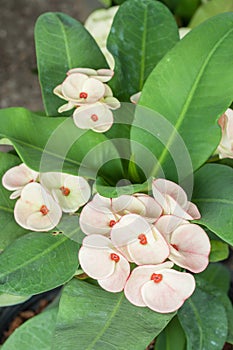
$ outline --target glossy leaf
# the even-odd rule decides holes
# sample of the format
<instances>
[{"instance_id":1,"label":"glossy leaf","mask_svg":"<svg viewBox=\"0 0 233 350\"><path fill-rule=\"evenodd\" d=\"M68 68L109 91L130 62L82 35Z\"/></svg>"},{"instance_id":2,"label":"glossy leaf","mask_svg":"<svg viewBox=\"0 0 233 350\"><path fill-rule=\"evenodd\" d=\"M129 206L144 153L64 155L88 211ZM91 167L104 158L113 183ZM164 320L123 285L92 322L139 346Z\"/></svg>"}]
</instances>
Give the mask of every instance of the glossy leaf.
<instances>
[{"instance_id":1,"label":"glossy leaf","mask_svg":"<svg viewBox=\"0 0 233 350\"><path fill-rule=\"evenodd\" d=\"M183 330L177 317L176 315L162 332L159 335L156 340L156 342L154 350L174 350L174 344L176 348L177 349L182 350L186 350L186 339L185 334Z\"/></svg>"},{"instance_id":2,"label":"glossy leaf","mask_svg":"<svg viewBox=\"0 0 233 350\"><path fill-rule=\"evenodd\" d=\"M201 279L206 281L206 284L210 284L226 293L228 292L230 285L230 271L223 264L217 263L212 263L210 264L209 264L206 270L205 270L196 276Z\"/></svg>"},{"instance_id":3,"label":"glossy leaf","mask_svg":"<svg viewBox=\"0 0 233 350\"><path fill-rule=\"evenodd\" d=\"M76 214L71 215L67 214L63 214L62 218L57 227L53 230L54 232L59 234L63 234L70 239L82 245L82 241L85 236L86 236L81 230L79 224L79 214L74 213Z\"/></svg>"},{"instance_id":4,"label":"glossy leaf","mask_svg":"<svg viewBox=\"0 0 233 350\"><path fill-rule=\"evenodd\" d=\"M20 296L11 294L1 293L0 294L0 307L2 307L14 305L22 303L29 299L31 297L30 295L26 296Z\"/></svg>"},{"instance_id":5,"label":"glossy leaf","mask_svg":"<svg viewBox=\"0 0 233 350\"><path fill-rule=\"evenodd\" d=\"M47 115L52 116L58 115L57 109L65 102L53 94L53 89L58 85L62 83L66 76L66 73L69 69L77 67L84 67L97 69L108 67L105 59L95 41L81 23L67 15L62 13L45 13L38 18L35 29L35 35L37 62L44 105Z\"/></svg>"},{"instance_id":6,"label":"glossy leaf","mask_svg":"<svg viewBox=\"0 0 233 350\"><path fill-rule=\"evenodd\" d=\"M19 327L14 332L7 340L2 347L1 350L10 350L14 349L21 350L51 350L52 343L51 342L56 320L57 312L57 308L54 307L45 311L29 320Z\"/></svg>"},{"instance_id":7,"label":"glossy leaf","mask_svg":"<svg viewBox=\"0 0 233 350\"><path fill-rule=\"evenodd\" d=\"M227 259L227 258L229 254L229 248L228 244L218 240L212 240L210 241L211 245L211 252L209 258L210 262L215 262Z\"/></svg>"},{"instance_id":8,"label":"glossy leaf","mask_svg":"<svg viewBox=\"0 0 233 350\"><path fill-rule=\"evenodd\" d=\"M145 349L150 342L166 325L175 314L159 314L146 308L135 307L126 300L123 293L110 293L105 291L99 287L79 280L72 280L64 289L61 298L55 334L53 342L53 349L65 349L68 343L70 349L80 349L111 350L115 349L120 350L140 350Z\"/></svg>"},{"instance_id":9,"label":"glossy leaf","mask_svg":"<svg viewBox=\"0 0 233 350\"><path fill-rule=\"evenodd\" d=\"M212 231L223 240L229 244L233 244L233 220L232 216L233 208L233 169L227 166L216 164L207 164L195 173L195 184L192 201L197 205L201 215L201 219L197 222L205 226ZM208 186L206 185L208 180Z\"/></svg>"},{"instance_id":10,"label":"glossy leaf","mask_svg":"<svg viewBox=\"0 0 233 350\"><path fill-rule=\"evenodd\" d=\"M115 95L122 101L129 101L129 97L135 93L141 91L145 81L152 70L161 59L167 51L173 47L179 39L178 30L176 23L172 15L165 5L153 0L128 0L121 6L115 16L110 34L108 38L107 47L112 54L115 60L115 74L110 83Z\"/></svg>"},{"instance_id":11,"label":"glossy leaf","mask_svg":"<svg viewBox=\"0 0 233 350\"><path fill-rule=\"evenodd\" d=\"M25 234L27 231L18 225L16 223L14 219L13 210L14 210L15 200L9 199L11 192L5 189L2 185L2 177L6 171L12 167L17 165L21 163L20 159L13 155L6 153L0 153L0 251L5 249L9 244L19 237Z\"/></svg>"},{"instance_id":12,"label":"glossy leaf","mask_svg":"<svg viewBox=\"0 0 233 350\"><path fill-rule=\"evenodd\" d=\"M209 278L211 274L212 274L210 283L206 283L206 276L202 274L196 276L196 280L198 287L211 295L213 295L217 298L218 302L218 304L223 306L225 310L227 317L227 322L228 330L227 337L226 341L232 344L233 344L233 312L232 301L228 298L227 291L229 290L223 291L223 289L218 289L219 283L219 279L223 278L221 277L223 276L217 276L214 270L213 269L210 271L208 271ZM222 267L222 272L226 273ZM229 280L228 278L228 282L230 282ZM224 274L223 277L224 279Z\"/></svg>"},{"instance_id":13,"label":"glossy leaf","mask_svg":"<svg viewBox=\"0 0 233 350\"><path fill-rule=\"evenodd\" d=\"M54 236L48 233L32 232L13 242L0 256L0 292L19 295L37 294L54 288L63 284L72 278L78 266L78 259L77 254L79 245L77 243L62 235Z\"/></svg>"},{"instance_id":14,"label":"glossy leaf","mask_svg":"<svg viewBox=\"0 0 233 350\"><path fill-rule=\"evenodd\" d=\"M218 350L222 349L227 337L228 328L228 324L226 312L224 306L220 304L218 298L197 287L193 295L189 298L178 312L178 317L187 339L187 350Z\"/></svg>"},{"instance_id":15,"label":"glossy leaf","mask_svg":"<svg viewBox=\"0 0 233 350\"><path fill-rule=\"evenodd\" d=\"M170 154L174 153L178 148L177 138L181 136L185 144L184 150L190 155L194 171L200 167L215 150L220 140L220 129L217 123L217 119L227 108L231 104L233 93L233 48L231 44L233 39L233 13L227 13L212 18L193 30L174 47L158 64L145 83L139 103L143 106L158 112L170 123L169 134L165 126L157 130L157 134L153 137L143 130L145 118L142 112L136 113L135 124L141 125L141 129L132 128L132 138L153 152L158 160L155 165L151 166L151 175L157 176L161 166L165 173L166 177L176 181L176 172L177 162L182 161L183 153L175 152L175 158L171 158ZM150 121L153 136L157 126ZM205 136L208 129L208 137ZM185 167L186 158L183 162Z\"/></svg>"},{"instance_id":16,"label":"glossy leaf","mask_svg":"<svg viewBox=\"0 0 233 350\"><path fill-rule=\"evenodd\" d=\"M104 134L98 134L92 131L81 130L74 125L72 118L64 118L66 117L55 118L41 117L23 108L9 108L0 110L0 137L6 137L10 139L21 159L30 167L41 172L52 171L61 171L80 175L90 177L95 179L99 170L105 163L118 158L118 153L112 143L106 138ZM108 166L108 170L102 170L107 172L106 176L110 179L115 176L121 174L122 169L120 160L116 160L114 165Z\"/></svg>"},{"instance_id":17,"label":"glossy leaf","mask_svg":"<svg viewBox=\"0 0 233 350\"><path fill-rule=\"evenodd\" d=\"M202 4L197 10L188 26L189 27L193 28L197 26L204 21L211 17L216 15L220 13L228 12L232 12L233 10L233 4L232 0L223 0L225 1L219 0L212 0Z\"/></svg>"}]
</instances>

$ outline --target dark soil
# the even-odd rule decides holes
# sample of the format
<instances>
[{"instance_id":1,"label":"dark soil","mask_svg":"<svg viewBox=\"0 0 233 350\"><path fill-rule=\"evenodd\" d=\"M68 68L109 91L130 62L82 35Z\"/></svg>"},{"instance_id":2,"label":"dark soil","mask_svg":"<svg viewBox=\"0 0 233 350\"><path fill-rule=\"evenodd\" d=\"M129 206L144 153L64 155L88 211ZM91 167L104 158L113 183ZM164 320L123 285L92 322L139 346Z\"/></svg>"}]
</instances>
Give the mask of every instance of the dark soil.
<instances>
[{"instance_id":1,"label":"dark soil","mask_svg":"<svg viewBox=\"0 0 233 350\"><path fill-rule=\"evenodd\" d=\"M0 45L1 49L0 60L0 108L19 106L27 108L34 111L43 109L40 89L37 77L35 73L36 67L36 62L34 42L34 27L36 20L40 14L50 11L59 12L63 12L83 22L92 10L100 6L99 0L0 0Z\"/></svg>"}]
</instances>

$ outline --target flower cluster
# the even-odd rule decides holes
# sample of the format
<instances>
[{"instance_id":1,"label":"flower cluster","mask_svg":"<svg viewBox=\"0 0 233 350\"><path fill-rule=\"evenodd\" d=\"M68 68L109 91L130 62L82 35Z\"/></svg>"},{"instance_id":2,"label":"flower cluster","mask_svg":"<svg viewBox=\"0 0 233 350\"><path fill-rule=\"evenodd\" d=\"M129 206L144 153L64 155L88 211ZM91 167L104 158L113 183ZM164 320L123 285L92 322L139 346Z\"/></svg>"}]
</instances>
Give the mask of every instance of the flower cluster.
<instances>
[{"instance_id":1,"label":"flower cluster","mask_svg":"<svg viewBox=\"0 0 233 350\"><path fill-rule=\"evenodd\" d=\"M9 198L14 199L19 198L15 205L14 212L14 216L17 223L24 228L34 231L48 231L54 228L59 222L62 216L62 212L71 213L76 211L88 201L91 193L89 184L83 177L70 175L69 174L52 172L44 173L39 173L32 170L23 163L10 169L3 175L2 183L5 188L13 192Z\"/></svg>"},{"instance_id":2,"label":"flower cluster","mask_svg":"<svg viewBox=\"0 0 233 350\"><path fill-rule=\"evenodd\" d=\"M83 209L80 216L80 226L83 232L87 235L79 252L79 260L84 273L97 280L101 287L110 292L119 292L123 290L127 299L134 305L148 307L157 312L164 313L176 311L193 292L195 288L195 280L192 274L171 269L175 264L194 273L203 271L208 266L208 258L210 251L210 244L209 239L204 230L196 224L190 223L189 220L200 218L200 214L196 206L188 200L185 191L175 183L164 179L155 179L152 185L153 197L145 194L124 195L113 199L101 197L98 193ZM137 267L130 271L130 264Z\"/></svg>"},{"instance_id":3,"label":"flower cluster","mask_svg":"<svg viewBox=\"0 0 233 350\"><path fill-rule=\"evenodd\" d=\"M112 77L114 73L112 70L106 69L102 69L96 70L88 68L75 68L68 71L66 79L54 89L54 94L67 101L67 103L61 106L58 110L59 113L75 108L73 115L73 119L76 126L82 129L90 129L96 132L105 132L110 129L113 123L113 115L111 110L117 109L120 107L120 103L113 95L111 88L106 84Z\"/></svg>"}]
</instances>

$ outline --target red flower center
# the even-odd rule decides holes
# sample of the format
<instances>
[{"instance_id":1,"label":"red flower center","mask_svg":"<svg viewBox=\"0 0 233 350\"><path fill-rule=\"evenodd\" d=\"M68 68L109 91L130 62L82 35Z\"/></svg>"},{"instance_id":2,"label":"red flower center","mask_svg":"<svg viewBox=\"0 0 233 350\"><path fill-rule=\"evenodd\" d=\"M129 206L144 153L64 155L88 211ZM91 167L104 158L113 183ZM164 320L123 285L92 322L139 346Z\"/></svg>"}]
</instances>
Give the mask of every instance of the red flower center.
<instances>
[{"instance_id":1,"label":"red flower center","mask_svg":"<svg viewBox=\"0 0 233 350\"><path fill-rule=\"evenodd\" d=\"M119 255L115 254L116 253L111 253L110 257L111 259L112 260L116 262L117 263L120 259Z\"/></svg>"},{"instance_id":2,"label":"red flower center","mask_svg":"<svg viewBox=\"0 0 233 350\"><path fill-rule=\"evenodd\" d=\"M179 250L177 245L175 244L171 244L172 247L178 251Z\"/></svg>"},{"instance_id":3,"label":"red flower center","mask_svg":"<svg viewBox=\"0 0 233 350\"><path fill-rule=\"evenodd\" d=\"M156 283L158 283L162 281L163 277L163 276L164 275L160 274L153 273L151 276L151 280L152 280Z\"/></svg>"},{"instance_id":4,"label":"red flower center","mask_svg":"<svg viewBox=\"0 0 233 350\"><path fill-rule=\"evenodd\" d=\"M60 186L60 189L62 193L64 196L68 196L70 193L70 189L66 187L62 186L61 188Z\"/></svg>"},{"instance_id":5,"label":"red flower center","mask_svg":"<svg viewBox=\"0 0 233 350\"><path fill-rule=\"evenodd\" d=\"M93 122L97 122L99 118L98 117L96 114L92 114L91 117L91 118Z\"/></svg>"},{"instance_id":6,"label":"red flower center","mask_svg":"<svg viewBox=\"0 0 233 350\"><path fill-rule=\"evenodd\" d=\"M47 215L49 211L49 210L46 205L42 205L40 209L40 211L42 214L43 215Z\"/></svg>"},{"instance_id":7,"label":"red flower center","mask_svg":"<svg viewBox=\"0 0 233 350\"><path fill-rule=\"evenodd\" d=\"M89 96L88 95L86 92L80 92L79 97L85 99Z\"/></svg>"},{"instance_id":8,"label":"red flower center","mask_svg":"<svg viewBox=\"0 0 233 350\"><path fill-rule=\"evenodd\" d=\"M138 237L139 241L140 244L145 245L148 243L147 240L146 235L142 233L142 235L141 233Z\"/></svg>"},{"instance_id":9,"label":"red flower center","mask_svg":"<svg viewBox=\"0 0 233 350\"><path fill-rule=\"evenodd\" d=\"M111 227L113 227L116 223L116 221L114 220L110 220L109 225Z\"/></svg>"}]
</instances>

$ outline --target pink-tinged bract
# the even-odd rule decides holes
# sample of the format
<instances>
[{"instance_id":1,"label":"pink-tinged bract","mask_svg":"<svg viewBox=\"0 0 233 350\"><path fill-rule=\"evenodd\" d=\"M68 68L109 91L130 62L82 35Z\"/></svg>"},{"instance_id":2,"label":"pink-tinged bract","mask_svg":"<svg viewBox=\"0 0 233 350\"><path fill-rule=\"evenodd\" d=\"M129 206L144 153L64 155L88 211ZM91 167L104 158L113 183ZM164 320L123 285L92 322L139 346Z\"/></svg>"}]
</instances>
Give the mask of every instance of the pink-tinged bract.
<instances>
[{"instance_id":1,"label":"pink-tinged bract","mask_svg":"<svg viewBox=\"0 0 233 350\"><path fill-rule=\"evenodd\" d=\"M191 274L177 271L170 268L173 266L167 262L159 265L146 265L135 268L128 279L124 290L126 298L133 304L137 306L146 306L155 311L161 313L166 313L173 312L179 309L187 298L191 296L195 288L195 279Z\"/></svg>"},{"instance_id":2,"label":"pink-tinged bract","mask_svg":"<svg viewBox=\"0 0 233 350\"><path fill-rule=\"evenodd\" d=\"M14 199L20 196L22 189L29 183L37 181L37 180L39 173L33 170L28 167L23 163L19 165L11 168L3 175L2 179L2 183L5 188L11 191L14 191L9 198Z\"/></svg>"},{"instance_id":3,"label":"pink-tinged bract","mask_svg":"<svg viewBox=\"0 0 233 350\"><path fill-rule=\"evenodd\" d=\"M17 223L24 228L34 231L48 231L54 228L59 222L62 216L62 211L60 207L52 197L49 193L47 193L41 185L37 183L30 183L24 187L21 193L21 197L17 201L15 205L14 212L14 216Z\"/></svg>"},{"instance_id":4,"label":"pink-tinged bract","mask_svg":"<svg viewBox=\"0 0 233 350\"><path fill-rule=\"evenodd\" d=\"M115 249L111 241L107 238L103 236L94 234L84 238L82 247L80 249L79 254L79 258L80 264L84 272L94 279L97 279L102 288L111 292L117 292L122 291L125 285L127 279L130 273L130 266L126 259L122 256L120 252Z\"/></svg>"},{"instance_id":5,"label":"pink-tinged bract","mask_svg":"<svg viewBox=\"0 0 233 350\"><path fill-rule=\"evenodd\" d=\"M219 119L218 122L221 128L222 132L222 137L219 145L217 149L217 150L219 154L219 158L233 158L233 110L229 108Z\"/></svg>"},{"instance_id":6,"label":"pink-tinged bract","mask_svg":"<svg viewBox=\"0 0 233 350\"><path fill-rule=\"evenodd\" d=\"M111 231L111 240L118 250L122 251L123 255L124 253L128 259L139 265L146 264L155 264L162 263L168 256L170 251L167 243L161 234L150 224L142 217L139 215L133 214L129 214L122 217L116 225L114 225Z\"/></svg>"},{"instance_id":7,"label":"pink-tinged bract","mask_svg":"<svg viewBox=\"0 0 233 350\"><path fill-rule=\"evenodd\" d=\"M170 252L169 259L176 264L193 272L198 273L204 270L207 266L209 262L208 258L210 253L211 248L209 239L206 233L199 225L190 223L177 217L170 215L165 215L161 217L156 221L155 226L159 230L170 245Z\"/></svg>"},{"instance_id":8,"label":"pink-tinged bract","mask_svg":"<svg viewBox=\"0 0 233 350\"><path fill-rule=\"evenodd\" d=\"M161 206L163 210L163 214L169 214L177 216L186 220L192 220L200 218L200 214L195 204L188 201L187 196L184 190L180 186L173 182L165 179L155 179L152 184L153 196L157 203Z\"/></svg>"}]
</instances>

